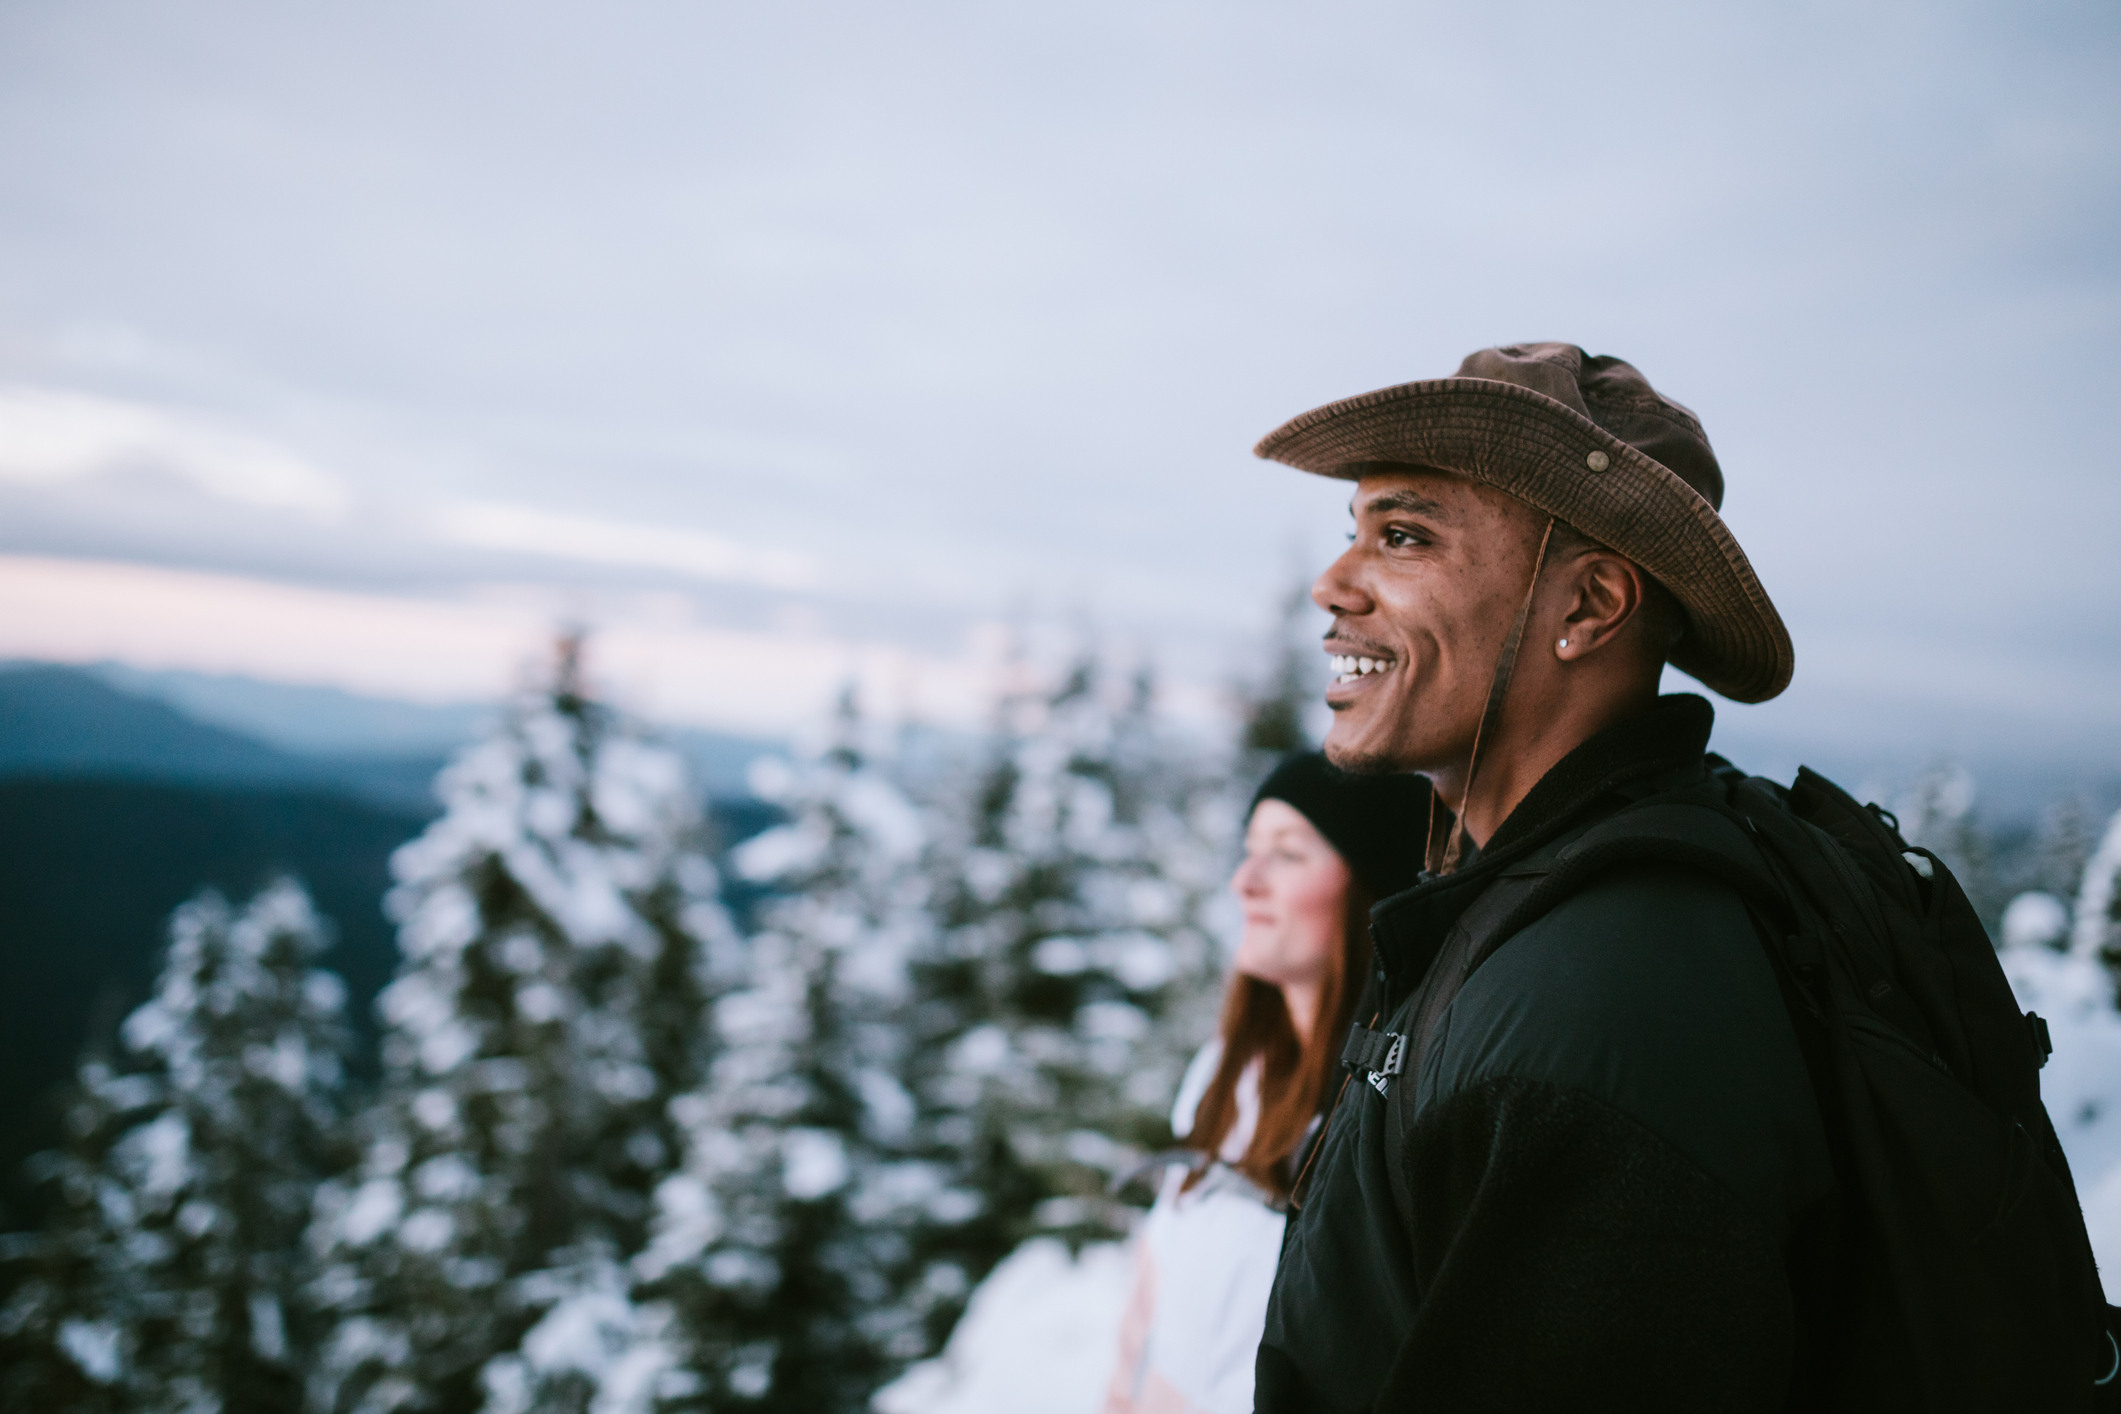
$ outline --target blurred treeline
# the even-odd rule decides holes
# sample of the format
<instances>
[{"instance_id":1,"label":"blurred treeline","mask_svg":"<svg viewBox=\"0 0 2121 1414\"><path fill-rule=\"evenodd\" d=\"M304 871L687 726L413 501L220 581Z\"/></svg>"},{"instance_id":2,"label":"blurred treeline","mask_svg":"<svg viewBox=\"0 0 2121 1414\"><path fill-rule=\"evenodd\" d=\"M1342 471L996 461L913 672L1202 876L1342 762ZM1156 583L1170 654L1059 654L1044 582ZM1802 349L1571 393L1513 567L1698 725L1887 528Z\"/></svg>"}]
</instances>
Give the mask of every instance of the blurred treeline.
<instances>
[{"instance_id":1,"label":"blurred treeline","mask_svg":"<svg viewBox=\"0 0 2121 1414\"><path fill-rule=\"evenodd\" d=\"M1216 922L1247 778L1291 737L1294 709L1268 684L1241 741L1213 743L1162 721L1153 684L1084 653L1051 672L1025 664L982 739L938 744L868 723L851 696L813 749L753 771L780 823L721 849L680 755L592 698L568 642L545 689L526 696L440 775L442 813L393 855L387 905L400 962L375 1007L380 1044L364 1076L342 978L319 965L335 929L293 874L235 902L209 889L176 911L151 996L93 1044L65 1103L62 1143L30 1162L42 1224L6 1239L0 1394L6 1408L95 1410L857 1409L901 1367L937 1349L984 1272L1027 1236L1103 1239L1126 1228L1111 1182L1169 1137L1164 1115L1185 1059L1211 1026L1221 961Z\"/></svg>"},{"instance_id":2,"label":"blurred treeline","mask_svg":"<svg viewBox=\"0 0 2121 1414\"><path fill-rule=\"evenodd\" d=\"M1112 1183L1170 1138L1164 1116L1184 1061L1212 1027L1227 919L1223 890L1250 785L1274 754L1301 744L1317 654L1285 632L1224 742L1165 722L1152 683L1091 653L1021 670L984 736L949 742L868 722L850 695L821 741L752 772L773 824L732 843L707 815L681 754L593 698L570 640L549 675L441 772L435 819L364 806L350 857L297 805L252 803L237 835L293 871L244 900L206 889L175 912L147 1001L100 1024L66 1094L60 1142L27 1165L36 1225L0 1240L0 1408L101 1411L855 1411L904 1366L937 1350L985 1272L1027 1237L1098 1240L1127 1229ZM2012 898L2021 930L2066 913L2098 843L2085 810L2064 802L2033 828L1984 834L1962 775L1939 768L1895 801L1904 830L1948 858L1994 923ZM21 847L63 873L88 840L153 874L206 866L136 805L56 819L49 785L19 784L0 803ZM349 950L364 904L387 888L388 936ZM372 991L396 962L370 1017L347 998ZM83 885L80 917L112 904ZM98 958L41 961L54 976Z\"/></svg>"}]
</instances>

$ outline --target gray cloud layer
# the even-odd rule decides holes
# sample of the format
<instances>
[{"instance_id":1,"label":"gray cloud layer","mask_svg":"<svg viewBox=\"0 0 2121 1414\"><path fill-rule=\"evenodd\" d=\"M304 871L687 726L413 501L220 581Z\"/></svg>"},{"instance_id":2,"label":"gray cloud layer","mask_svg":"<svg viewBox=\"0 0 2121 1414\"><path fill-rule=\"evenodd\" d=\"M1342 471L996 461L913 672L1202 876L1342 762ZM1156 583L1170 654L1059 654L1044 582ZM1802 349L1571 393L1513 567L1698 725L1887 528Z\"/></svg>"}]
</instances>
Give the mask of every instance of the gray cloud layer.
<instances>
[{"instance_id":1,"label":"gray cloud layer","mask_svg":"<svg viewBox=\"0 0 2121 1414\"><path fill-rule=\"evenodd\" d=\"M150 449L69 481L0 475L0 550L111 555L374 587L541 575L687 586L710 616L765 625L792 598L880 634L936 640L1030 598L1078 605L1205 672L1262 621L1292 562L1331 553L1343 491L1250 460L1253 439L1307 405L1444 371L1480 344L1557 336L1628 357L1705 419L1732 484L1726 511L1797 636L1798 686L1752 725L1793 739L1906 729L1925 750L2007 735L2121 757L2121 485L2112 474L2121 365L2121 17L2110 4L1783 6L1093 4L1062 7L383 2L354 7L8 0L0 14L0 383L101 398L281 450L347 488L338 518L234 499ZM461 533L466 503L695 536L630 570ZM815 584L706 571L713 542L820 568Z\"/></svg>"}]
</instances>

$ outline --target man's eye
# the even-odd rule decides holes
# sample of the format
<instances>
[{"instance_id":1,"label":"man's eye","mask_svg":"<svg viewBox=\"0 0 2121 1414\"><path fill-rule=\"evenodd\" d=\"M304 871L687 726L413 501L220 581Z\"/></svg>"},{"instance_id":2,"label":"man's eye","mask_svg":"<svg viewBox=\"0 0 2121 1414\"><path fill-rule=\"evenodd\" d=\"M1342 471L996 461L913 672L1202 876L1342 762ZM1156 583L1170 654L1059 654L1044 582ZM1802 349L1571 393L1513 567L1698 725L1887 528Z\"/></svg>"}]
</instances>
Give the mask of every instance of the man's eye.
<instances>
[{"instance_id":1,"label":"man's eye","mask_svg":"<svg viewBox=\"0 0 2121 1414\"><path fill-rule=\"evenodd\" d=\"M1383 543L1390 548L1400 548L1417 543L1419 538L1405 528L1395 527L1386 527L1382 534Z\"/></svg>"}]
</instances>

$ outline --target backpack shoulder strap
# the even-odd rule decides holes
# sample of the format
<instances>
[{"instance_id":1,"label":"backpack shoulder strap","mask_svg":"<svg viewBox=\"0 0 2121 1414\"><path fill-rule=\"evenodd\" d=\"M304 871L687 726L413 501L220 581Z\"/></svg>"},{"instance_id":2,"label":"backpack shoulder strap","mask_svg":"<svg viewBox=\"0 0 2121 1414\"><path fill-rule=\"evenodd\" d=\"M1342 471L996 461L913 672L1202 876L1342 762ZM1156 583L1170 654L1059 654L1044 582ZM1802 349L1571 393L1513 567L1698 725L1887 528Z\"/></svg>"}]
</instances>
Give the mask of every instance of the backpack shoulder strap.
<instances>
[{"instance_id":1,"label":"backpack shoulder strap","mask_svg":"<svg viewBox=\"0 0 2121 1414\"><path fill-rule=\"evenodd\" d=\"M1387 1171L1402 1218L1412 1222L1412 1195L1407 1173L1406 1140L1412 1125L1417 1077L1445 1013L1471 975L1509 939L1604 874L1633 863L1671 863L1710 875L1737 890L1749 902L1782 911L1786 896L1743 816L1721 803L1713 786L1653 797L1623 809L1546 855L1538 855L1498 877L1464 913L1437 955L1424 980L1393 1017L1399 1027L1378 1033L1358 1025L1352 1029L1344 1061L1385 1095L1387 1107Z\"/></svg>"},{"instance_id":2,"label":"backpack shoulder strap","mask_svg":"<svg viewBox=\"0 0 2121 1414\"><path fill-rule=\"evenodd\" d=\"M1351 1031L1343 1062L1385 1096L1388 1142L1387 1171L1399 1211L1411 1223L1412 1197L1405 1166L1405 1144L1416 1081L1441 1020L1469 977L1507 936L1498 926L1542 885L1552 862L1535 857L1498 876L1465 911L1442 944L1421 982L1394 1014L1395 1030L1379 1033L1357 1025Z\"/></svg>"},{"instance_id":3,"label":"backpack shoulder strap","mask_svg":"<svg viewBox=\"0 0 2121 1414\"><path fill-rule=\"evenodd\" d=\"M1787 897L1773 868L1763 854L1751 820L1705 791L1690 790L1651 798L1619 812L1584 833L1558 851L1554 865L1515 907L1496 921L1495 934L1482 954L1482 960L1503 942L1602 875L1630 864L1666 863L1704 873L1731 887L1749 902L1780 909Z\"/></svg>"}]
</instances>

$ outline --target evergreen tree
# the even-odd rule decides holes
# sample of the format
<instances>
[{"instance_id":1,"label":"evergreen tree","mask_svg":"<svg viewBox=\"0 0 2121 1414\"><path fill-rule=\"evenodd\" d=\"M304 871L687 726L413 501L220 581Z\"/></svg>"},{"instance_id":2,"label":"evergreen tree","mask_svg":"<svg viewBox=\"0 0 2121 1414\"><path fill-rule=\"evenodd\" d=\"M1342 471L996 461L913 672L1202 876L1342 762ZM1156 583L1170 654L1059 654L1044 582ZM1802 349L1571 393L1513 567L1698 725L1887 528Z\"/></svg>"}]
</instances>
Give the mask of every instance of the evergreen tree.
<instances>
[{"instance_id":1,"label":"evergreen tree","mask_svg":"<svg viewBox=\"0 0 2121 1414\"><path fill-rule=\"evenodd\" d=\"M345 1041L343 984L313 965L325 946L324 930L301 886L285 879L266 888L238 914L208 892L173 915L169 950L153 995L120 1028L123 1061L84 1063L66 1122L68 1147L46 1160L57 1208L35 1251L32 1270L0 1320L7 1347L0 1402L10 1409L125 1411L130 1414L282 1414L300 1404L300 1374L316 1345L318 1325L302 1299L301 1238L316 1185L332 1166Z\"/></svg>"},{"instance_id":2,"label":"evergreen tree","mask_svg":"<svg viewBox=\"0 0 2121 1414\"><path fill-rule=\"evenodd\" d=\"M2115 814L2085 865L2074 906L2070 950L2077 956L2099 958L2111 968L2121 969L2121 812Z\"/></svg>"},{"instance_id":3,"label":"evergreen tree","mask_svg":"<svg viewBox=\"0 0 2121 1414\"><path fill-rule=\"evenodd\" d=\"M2043 812L2033 847L2031 887L2060 896L2069 896L2080 887L2083 874L2095 847L2094 824L2081 797L2073 793L2062 796Z\"/></svg>"},{"instance_id":4,"label":"evergreen tree","mask_svg":"<svg viewBox=\"0 0 2121 1414\"><path fill-rule=\"evenodd\" d=\"M554 686L525 699L446 769L438 785L446 813L395 857L390 909L400 923L401 971L377 1003L385 1026L382 1095L367 1121L358 1173L321 1194L312 1238L325 1264L316 1290L339 1322L312 1385L314 1406L329 1411L473 1410L487 1398L486 1366L508 1355L566 1291L639 1250L648 1233L654 1189L676 1166L685 1145L669 1101L699 1085L708 1061L710 1008L718 971L734 963L714 870L702 850L699 806L681 758L587 697L580 682L578 641L563 642ZM585 1396L582 1381L528 1395L561 1410Z\"/></svg>"},{"instance_id":5,"label":"evergreen tree","mask_svg":"<svg viewBox=\"0 0 2121 1414\"><path fill-rule=\"evenodd\" d=\"M958 1157L960 1187L983 1196L982 1213L950 1235L975 1280L1025 1237L1039 1231L1081 1240L1116 1234L1127 1221L1106 1195L1109 1182L1139 1151L1168 1144L1167 1109L1187 1057L1211 1029L1217 958L1204 918L1221 893L1223 854L1235 820L1225 774L1201 769L1201 758L1159 728L1147 679L1114 685L1097 660L1085 657L1049 690L1019 692L1003 704L992 753L947 817L952 835L931 857L938 935L914 969L921 1006L912 1014L910 1083L935 1146Z\"/></svg>"},{"instance_id":6,"label":"evergreen tree","mask_svg":"<svg viewBox=\"0 0 2121 1414\"><path fill-rule=\"evenodd\" d=\"M620 1366L621 1394L655 1401L661 1409L752 1409L820 1414L857 1410L904 1363L929 1352L928 1307L959 1298L969 1283L960 1267L927 1259L918 1237L937 1222L963 1221L980 1199L950 1187L948 1168L919 1152L913 1101L898 1078L906 1066L907 964L928 927L920 862L926 830L915 806L867 759L850 694L828 749L804 765L758 772L762 792L790 813L790 822L747 843L736 855L741 871L776 890L751 949L748 985L719 1008L725 1043L710 1084L678 1106L695 1137L684 1171L663 1186L656 1239L638 1262L636 1333L652 1353Z\"/></svg>"},{"instance_id":7,"label":"evergreen tree","mask_svg":"<svg viewBox=\"0 0 2121 1414\"><path fill-rule=\"evenodd\" d=\"M1976 793L1973 778L1963 766L1941 761L1923 773L1895 807L1905 840L1933 850L1952 871L1993 936L1999 931L2002 908L2008 900L1995 875L1989 843L1978 826L1975 814Z\"/></svg>"},{"instance_id":8,"label":"evergreen tree","mask_svg":"<svg viewBox=\"0 0 2121 1414\"><path fill-rule=\"evenodd\" d=\"M1269 670L1264 678L1241 689L1242 726L1239 740L1240 752L1265 769L1265 760L1314 746L1304 720L1310 709L1322 700L1320 680L1322 657L1319 644L1310 632L1316 613L1310 594L1310 583L1299 580L1284 596L1269 645Z\"/></svg>"}]
</instances>

